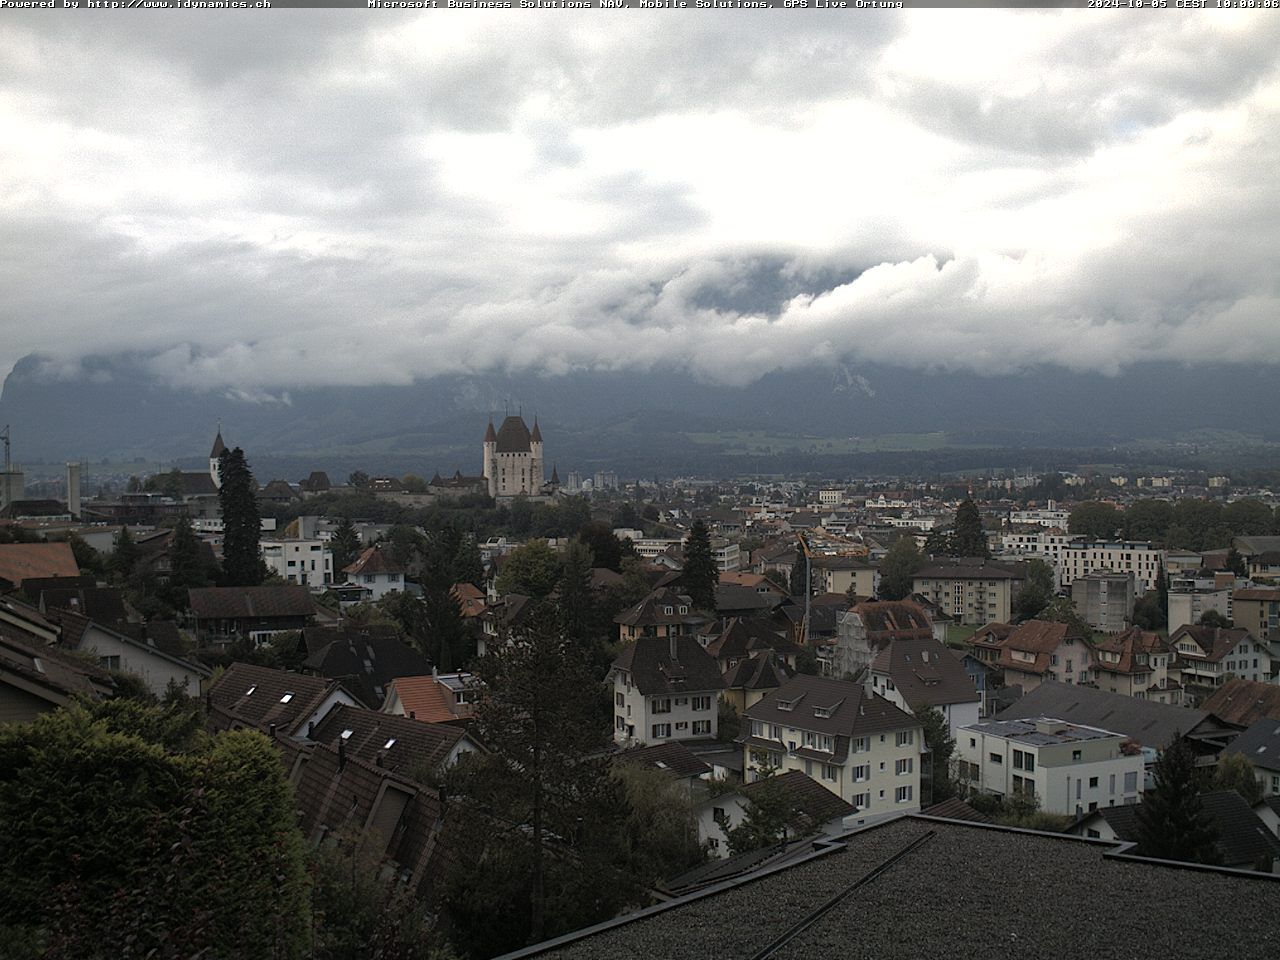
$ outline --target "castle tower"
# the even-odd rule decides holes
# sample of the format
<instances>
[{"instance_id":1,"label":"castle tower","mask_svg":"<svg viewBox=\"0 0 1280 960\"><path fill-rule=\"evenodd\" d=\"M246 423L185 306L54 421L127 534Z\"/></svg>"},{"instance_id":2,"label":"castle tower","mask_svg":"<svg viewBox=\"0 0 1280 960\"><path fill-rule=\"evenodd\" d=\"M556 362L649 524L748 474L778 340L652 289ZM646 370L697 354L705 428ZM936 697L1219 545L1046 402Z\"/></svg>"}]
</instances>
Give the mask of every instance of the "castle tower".
<instances>
[{"instance_id":1,"label":"castle tower","mask_svg":"<svg viewBox=\"0 0 1280 960\"><path fill-rule=\"evenodd\" d=\"M210 475L215 488L221 489L221 465L220 458L223 452L227 449L224 443L220 430L220 423L219 425L211 451L210 458Z\"/></svg>"},{"instance_id":2,"label":"castle tower","mask_svg":"<svg viewBox=\"0 0 1280 960\"><path fill-rule=\"evenodd\" d=\"M530 438L531 463L530 468L530 484L529 493L533 495L540 495L545 482L545 473L543 455L543 442L536 414Z\"/></svg>"},{"instance_id":3,"label":"castle tower","mask_svg":"<svg viewBox=\"0 0 1280 960\"><path fill-rule=\"evenodd\" d=\"M487 482L488 492L491 497L496 497L498 493L497 484L496 455L497 437L491 414L485 435L483 445L483 467L482 474Z\"/></svg>"}]
</instances>

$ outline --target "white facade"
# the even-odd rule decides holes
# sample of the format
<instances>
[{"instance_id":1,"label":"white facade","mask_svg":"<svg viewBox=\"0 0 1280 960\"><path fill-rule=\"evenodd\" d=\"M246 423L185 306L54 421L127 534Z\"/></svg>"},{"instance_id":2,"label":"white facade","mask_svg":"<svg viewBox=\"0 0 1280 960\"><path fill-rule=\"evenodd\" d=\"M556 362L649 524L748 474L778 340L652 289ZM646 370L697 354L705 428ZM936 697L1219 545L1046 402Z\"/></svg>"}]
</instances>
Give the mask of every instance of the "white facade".
<instances>
[{"instance_id":1,"label":"white facade","mask_svg":"<svg viewBox=\"0 0 1280 960\"><path fill-rule=\"evenodd\" d=\"M954 738L958 738L960 728L978 723L981 718L981 696L975 687L973 701L933 705L932 709L937 710L947 721L949 733ZM872 692L888 700L905 712L915 714L913 710L903 697L888 674L873 670L870 675Z\"/></svg>"},{"instance_id":2,"label":"white facade","mask_svg":"<svg viewBox=\"0 0 1280 960\"><path fill-rule=\"evenodd\" d=\"M333 560L327 542L318 539L296 539L261 542L262 557L269 569L289 583L311 586L321 586L333 583Z\"/></svg>"},{"instance_id":3,"label":"white facade","mask_svg":"<svg viewBox=\"0 0 1280 960\"><path fill-rule=\"evenodd\" d=\"M732 572L740 569L740 549L738 543L723 541L713 541L712 546L712 552L717 568L720 573Z\"/></svg>"},{"instance_id":4,"label":"white facade","mask_svg":"<svg viewBox=\"0 0 1280 960\"><path fill-rule=\"evenodd\" d=\"M405 576L400 572L380 573L345 574L345 582L358 585L370 591L370 600L376 602L391 593L404 591L405 587Z\"/></svg>"},{"instance_id":5,"label":"white facade","mask_svg":"<svg viewBox=\"0 0 1280 960\"><path fill-rule=\"evenodd\" d=\"M164 697L171 683L191 696L199 696L201 679L211 675L208 670L167 654L153 647L90 623L81 638L77 650L97 656L100 665L108 669L122 671L141 678L154 695Z\"/></svg>"},{"instance_id":6,"label":"white facade","mask_svg":"<svg viewBox=\"0 0 1280 960\"><path fill-rule=\"evenodd\" d=\"M1048 718L1026 720L996 721L971 725L958 731L956 756L960 762L960 780L973 789L1004 797L1030 793L1038 799L1040 808L1047 812L1076 816L1097 808L1140 802L1144 776L1144 759L1140 750L1125 752L1121 749L1127 738L1120 734Z\"/></svg>"},{"instance_id":7,"label":"white facade","mask_svg":"<svg viewBox=\"0 0 1280 960\"><path fill-rule=\"evenodd\" d=\"M1060 580L1063 588L1068 588L1077 577L1082 577L1096 570L1111 570L1119 572L1133 572L1135 580L1135 596L1141 596L1150 590L1155 589L1163 558L1163 552L1152 547L1149 542L1095 542L1081 541L1062 548L1060 555Z\"/></svg>"},{"instance_id":8,"label":"white facade","mask_svg":"<svg viewBox=\"0 0 1280 960\"><path fill-rule=\"evenodd\" d=\"M1175 630L1180 626L1198 624L1205 613L1213 610L1226 619L1231 619L1231 589L1224 588L1217 590L1169 590L1167 597L1167 622L1169 630Z\"/></svg>"},{"instance_id":9,"label":"white facade","mask_svg":"<svg viewBox=\"0 0 1280 960\"><path fill-rule=\"evenodd\" d=\"M719 691L683 692L679 694L645 697L633 683L630 674L622 670L614 670L614 740L622 746L649 745L677 740L714 738L717 733Z\"/></svg>"}]
</instances>

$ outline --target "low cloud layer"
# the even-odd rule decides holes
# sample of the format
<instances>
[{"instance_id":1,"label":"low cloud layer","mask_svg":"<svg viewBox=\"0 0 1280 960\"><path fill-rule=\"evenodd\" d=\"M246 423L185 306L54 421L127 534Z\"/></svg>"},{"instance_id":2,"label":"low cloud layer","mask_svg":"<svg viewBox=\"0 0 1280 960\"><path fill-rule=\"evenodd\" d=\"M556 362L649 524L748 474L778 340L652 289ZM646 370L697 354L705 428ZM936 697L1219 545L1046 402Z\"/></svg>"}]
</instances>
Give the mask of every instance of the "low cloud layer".
<instances>
[{"instance_id":1,"label":"low cloud layer","mask_svg":"<svg viewBox=\"0 0 1280 960\"><path fill-rule=\"evenodd\" d=\"M1115 23L1082 11L942 11L849 17L771 12L761 17L627 11L615 19L503 14L406 16L315 10L302 17L177 16L143 32L129 18L8 16L0 41L0 283L0 365L34 351L50 357L50 375L82 376L77 360L92 353L144 352L161 378L280 404L294 385L407 382L440 373L505 369L561 375L584 369L685 369L705 380L740 385L771 371L821 362L860 361L997 374L1049 364L1113 374L1141 361L1280 363L1280 179L1280 20L1243 10Z\"/></svg>"}]
</instances>

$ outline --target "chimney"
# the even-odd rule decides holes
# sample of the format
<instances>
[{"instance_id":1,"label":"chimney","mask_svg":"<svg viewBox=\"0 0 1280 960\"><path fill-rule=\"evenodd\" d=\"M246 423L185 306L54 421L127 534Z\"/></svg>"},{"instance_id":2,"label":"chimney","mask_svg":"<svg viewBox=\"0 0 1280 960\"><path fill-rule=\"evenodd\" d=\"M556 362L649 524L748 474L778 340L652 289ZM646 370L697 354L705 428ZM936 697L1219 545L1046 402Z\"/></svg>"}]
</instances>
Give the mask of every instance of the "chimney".
<instances>
[{"instance_id":1,"label":"chimney","mask_svg":"<svg viewBox=\"0 0 1280 960\"><path fill-rule=\"evenodd\" d=\"M345 768L346 758L345 742L340 737L338 744L338 766L339 772Z\"/></svg>"},{"instance_id":2,"label":"chimney","mask_svg":"<svg viewBox=\"0 0 1280 960\"><path fill-rule=\"evenodd\" d=\"M277 727L275 723L271 723L268 730L269 738L273 740L276 738L276 731Z\"/></svg>"},{"instance_id":3,"label":"chimney","mask_svg":"<svg viewBox=\"0 0 1280 960\"><path fill-rule=\"evenodd\" d=\"M308 739L314 739L315 721L308 721L307 735Z\"/></svg>"},{"instance_id":4,"label":"chimney","mask_svg":"<svg viewBox=\"0 0 1280 960\"><path fill-rule=\"evenodd\" d=\"M416 719L416 711L415 711L410 710L408 714L409 719Z\"/></svg>"}]
</instances>

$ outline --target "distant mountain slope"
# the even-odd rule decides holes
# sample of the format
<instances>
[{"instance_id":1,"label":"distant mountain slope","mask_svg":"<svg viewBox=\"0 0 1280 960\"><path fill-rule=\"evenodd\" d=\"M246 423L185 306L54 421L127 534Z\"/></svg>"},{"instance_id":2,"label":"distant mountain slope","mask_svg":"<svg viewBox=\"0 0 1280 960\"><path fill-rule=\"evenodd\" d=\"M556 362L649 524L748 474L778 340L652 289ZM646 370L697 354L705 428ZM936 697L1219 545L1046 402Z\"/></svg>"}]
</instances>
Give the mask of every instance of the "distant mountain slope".
<instances>
[{"instance_id":1,"label":"distant mountain slope","mask_svg":"<svg viewBox=\"0 0 1280 960\"><path fill-rule=\"evenodd\" d=\"M804 438L945 432L953 443L986 446L1080 447L1121 443L1129 438L1171 436L1198 429L1234 430L1280 439L1275 370L1259 367L1145 365L1116 378L1074 374L1055 368L1007 378L880 367L817 368L770 375L743 389L696 382L681 372L594 372L555 377L493 375L440 377L406 386L282 388L256 394L176 389L148 374L145 356L88 357L74 375L56 375L36 356L26 357L7 375L0 398L0 423L12 424L16 461L139 457L166 461L203 458L219 418L230 441L263 456L337 462L427 463L427 468L478 470L478 445L488 413L521 408L528 419L537 412L548 438L548 457L568 470L616 461L695 464L717 449L676 436L752 430L795 438L798 450L811 446Z\"/></svg>"}]
</instances>

